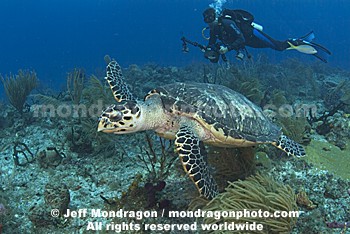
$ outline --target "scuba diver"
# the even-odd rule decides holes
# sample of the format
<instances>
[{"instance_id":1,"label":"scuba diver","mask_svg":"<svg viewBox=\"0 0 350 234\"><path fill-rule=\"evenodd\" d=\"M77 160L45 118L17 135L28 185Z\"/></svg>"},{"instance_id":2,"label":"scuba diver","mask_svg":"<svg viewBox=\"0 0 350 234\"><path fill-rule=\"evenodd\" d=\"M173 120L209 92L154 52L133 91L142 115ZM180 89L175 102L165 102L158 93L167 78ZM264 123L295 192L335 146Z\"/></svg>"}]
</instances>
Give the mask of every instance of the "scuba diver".
<instances>
[{"instance_id":1,"label":"scuba diver","mask_svg":"<svg viewBox=\"0 0 350 234\"><path fill-rule=\"evenodd\" d=\"M224 9L219 16L214 8L208 8L203 12L204 22L210 26L203 29L203 36L204 34L204 30L209 29L210 31L209 41L208 45L200 49L204 52L204 56L212 62L217 63L221 55L224 61L226 60L225 53L234 50L237 52L236 57L239 60L243 60L246 54L249 59L251 57L247 51L246 46L254 48L270 48L279 51L289 50L294 49L302 53L313 55L322 61L327 62L325 58L321 54L324 52L330 55L331 53L329 50L322 46L311 41L315 38L313 31L303 37L295 39L290 39L283 41L276 40L271 37L262 31L263 27L253 22L255 17L248 12L243 10L236 10ZM188 42L193 45L194 43L182 37L183 43ZM199 44L195 42L195 46L199 46ZM218 39L222 42L217 42Z\"/></svg>"}]
</instances>

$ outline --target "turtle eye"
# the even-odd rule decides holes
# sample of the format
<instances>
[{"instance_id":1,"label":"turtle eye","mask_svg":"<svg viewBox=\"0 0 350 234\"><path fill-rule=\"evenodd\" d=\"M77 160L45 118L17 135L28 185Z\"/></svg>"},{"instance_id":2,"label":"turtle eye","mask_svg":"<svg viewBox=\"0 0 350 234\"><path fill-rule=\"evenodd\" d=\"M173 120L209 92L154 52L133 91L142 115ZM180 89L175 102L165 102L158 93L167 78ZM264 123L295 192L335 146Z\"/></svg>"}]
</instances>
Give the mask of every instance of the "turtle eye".
<instances>
[{"instance_id":1,"label":"turtle eye","mask_svg":"<svg viewBox=\"0 0 350 234\"><path fill-rule=\"evenodd\" d=\"M110 114L109 118L111 122L117 122L121 120L122 118L122 113L120 112L116 112L118 113L114 113Z\"/></svg>"}]
</instances>

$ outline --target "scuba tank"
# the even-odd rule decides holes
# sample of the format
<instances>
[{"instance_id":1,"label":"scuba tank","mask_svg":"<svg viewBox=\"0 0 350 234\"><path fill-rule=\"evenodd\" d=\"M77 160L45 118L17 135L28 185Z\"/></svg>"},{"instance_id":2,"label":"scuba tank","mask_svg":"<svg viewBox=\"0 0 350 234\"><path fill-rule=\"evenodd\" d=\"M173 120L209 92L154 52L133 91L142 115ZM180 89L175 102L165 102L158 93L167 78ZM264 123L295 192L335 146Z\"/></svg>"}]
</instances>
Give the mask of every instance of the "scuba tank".
<instances>
[{"instance_id":1,"label":"scuba tank","mask_svg":"<svg viewBox=\"0 0 350 234\"><path fill-rule=\"evenodd\" d=\"M254 22L254 16L250 13L244 10L239 10L241 9L232 10L226 9L224 10L223 11L223 17L231 19L235 21L238 25L249 24L254 28L260 31L263 31L263 26L260 25Z\"/></svg>"},{"instance_id":2,"label":"scuba tank","mask_svg":"<svg viewBox=\"0 0 350 234\"><path fill-rule=\"evenodd\" d=\"M252 22L251 25L252 27L260 31L263 31L263 26L260 25L254 22Z\"/></svg>"}]
</instances>

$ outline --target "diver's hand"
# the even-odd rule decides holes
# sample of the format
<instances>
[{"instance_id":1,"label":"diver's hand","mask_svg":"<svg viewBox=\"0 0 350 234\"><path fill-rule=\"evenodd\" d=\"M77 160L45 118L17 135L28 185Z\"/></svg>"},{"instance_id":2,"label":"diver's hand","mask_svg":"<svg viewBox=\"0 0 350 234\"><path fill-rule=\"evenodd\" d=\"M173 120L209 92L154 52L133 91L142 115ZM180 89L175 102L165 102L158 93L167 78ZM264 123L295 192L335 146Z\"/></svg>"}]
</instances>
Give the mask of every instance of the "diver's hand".
<instances>
[{"instance_id":1,"label":"diver's hand","mask_svg":"<svg viewBox=\"0 0 350 234\"><path fill-rule=\"evenodd\" d=\"M222 54L226 54L224 53L228 52L228 48L225 46L220 46L219 53Z\"/></svg>"}]
</instances>

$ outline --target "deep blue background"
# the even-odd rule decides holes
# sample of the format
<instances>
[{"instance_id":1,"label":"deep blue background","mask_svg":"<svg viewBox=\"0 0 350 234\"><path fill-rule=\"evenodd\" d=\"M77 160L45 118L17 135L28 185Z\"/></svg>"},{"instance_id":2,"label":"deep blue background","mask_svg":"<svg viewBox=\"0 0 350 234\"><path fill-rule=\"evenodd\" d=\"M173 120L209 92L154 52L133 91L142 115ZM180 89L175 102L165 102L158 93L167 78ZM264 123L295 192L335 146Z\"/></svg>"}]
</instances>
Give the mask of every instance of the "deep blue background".
<instances>
[{"instance_id":1,"label":"deep blue background","mask_svg":"<svg viewBox=\"0 0 350 234\"><path fill-rule=\"evenodd\" d=\"M16 73L19 68L35 69L41 82L50 87L61 87L65 82L65 75L75 67L84 67L88 73L93 73L97 67L104 67L103 56L108 54L117 59L123 67L133 64L142 64L153 62L165 65L184 66L198 61L207 62L196 48L191 48L191 52L187 54L182 54L180 37L184 35L190 39L206 44L207 43L201 36L201 30L205 25L202 19L202 12L213 1L199 0L57 0L0 0L0 74ZM349 55L350 51L350 0L341 0L237 0L225 2L224 8L240 8L250 11L255 17L255 21L264 26L264 31L276 39L282 39L301 36L312 30L316 33L317 41L331 50L333 54L329 59L329 63L333 66L339 66L348 69L350 65ZM297 57L303 60L312 61L316 60L312 56L302 55L295 51L277 52L265 48L263 52L268 54L274 63L289 57ZM255 54L263 50L249 50ZM0 93L4 93L2 87Z\"/></svg>"}]
</instances>

